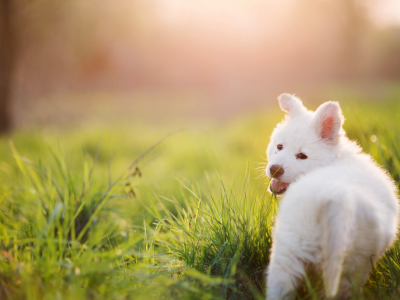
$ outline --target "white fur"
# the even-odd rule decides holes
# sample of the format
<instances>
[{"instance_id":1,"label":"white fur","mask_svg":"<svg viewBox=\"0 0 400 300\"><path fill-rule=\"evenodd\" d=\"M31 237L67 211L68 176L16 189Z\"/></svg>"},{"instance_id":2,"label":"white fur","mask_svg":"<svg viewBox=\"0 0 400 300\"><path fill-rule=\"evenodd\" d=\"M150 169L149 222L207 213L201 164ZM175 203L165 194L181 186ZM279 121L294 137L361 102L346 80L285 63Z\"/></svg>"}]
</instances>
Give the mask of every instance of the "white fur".
<instances>
[{"instance_id":1,"label":"white fur","mask_svg":"<svg viewBox=\"0 0 400 300\"><path fill-rule=\"evenodd\" d=\"M375 163L369 155L364 154L359 146L347 138L342 129L343 117L339 104L335 102L328 102L321 105L316 112L308 111L299 99L288 94L283 94L278 98L280 106L287 114L285 120L277 126L273 133L267 150L268 164L266 172L271 177L270 167L277 164L285 170L280 181L290 184L279 204L279 211L273 231L273 241L272 252L267 272L267 300L288 299L293 298L295 288L304 277L306 267L312 266L323 275L326 297L348 298L353 287L343 272L348 272L354 284L363 285L368 277L371 267L371 260L375 263L396 238L399 211L396 187L387 173ZM308 159L297 159L295 155L301 152L307 155ZM284 147L280 152L276 147L279 143Z\"/></svg>"}]
</instances>

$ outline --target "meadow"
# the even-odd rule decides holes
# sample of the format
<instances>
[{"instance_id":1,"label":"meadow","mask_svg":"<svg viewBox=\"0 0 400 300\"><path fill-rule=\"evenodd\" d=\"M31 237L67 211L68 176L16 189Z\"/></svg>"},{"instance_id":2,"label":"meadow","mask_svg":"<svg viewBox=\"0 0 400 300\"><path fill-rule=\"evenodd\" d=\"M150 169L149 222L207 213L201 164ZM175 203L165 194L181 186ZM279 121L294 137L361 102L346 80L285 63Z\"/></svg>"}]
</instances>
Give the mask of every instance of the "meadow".
<instances>
[{"instance_id":1,"label":"meadow","mask_svg":"<svg viewBox=\"0 0 400 300\"><path fill-rule=\"evenodd\" d=\"M278 209L279 199L267 192L268 180L263 171L266 164L265 151L273 128L284 116L276 107L223 122L211 121L198 127L181 129L173 124L166 125L139 121L118 125L100 124L72 130L18 131L0 140L0 299L265 299L265 286L264 272L269 260L271 242L271 227ZM355 140L385 168L400 186L400 91L386 94L379 102L352 95L340 99L346 120L344 126L350 138ZM400 295L400 242L396 242L375 267L362 293L355 286L353 299L398 299ZM319 283L310 277L298 290L298 299L319 299Z\"/></svg>"}]
</instances>

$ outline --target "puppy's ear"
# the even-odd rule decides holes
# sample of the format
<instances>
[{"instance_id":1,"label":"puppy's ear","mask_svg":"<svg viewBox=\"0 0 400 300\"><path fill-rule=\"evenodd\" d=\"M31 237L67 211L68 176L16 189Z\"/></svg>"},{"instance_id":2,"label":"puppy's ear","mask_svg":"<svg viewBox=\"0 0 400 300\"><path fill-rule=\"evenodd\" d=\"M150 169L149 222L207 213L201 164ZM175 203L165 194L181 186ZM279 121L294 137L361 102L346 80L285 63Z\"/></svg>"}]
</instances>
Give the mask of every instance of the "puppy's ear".
<instances>
[{"instance_id":1,"label":"puppy's ear","mask_svg":"<svg viewBox=\"0 0 400 300\"><path fill-rule=\"evenodd\" d=\"M300 99L294 96L287 93L282 93L278 98L279 104L281 109L286 112L289 116L294 117L306 111L306 109Z\"/></svg>"},{"instance_id":2,"label":"puppy's ear","mask_svg":"<svg viewBox=\"0 0 400 300\"><path fill-rule=\"evenodd\" d=\"M319 135L322 139L334 144L338 141L340 129L341 130L344 119L339 103L330 101L322 104L316 111L314 117L314 123L317 131Z\"/></svg>"}]
</instances>

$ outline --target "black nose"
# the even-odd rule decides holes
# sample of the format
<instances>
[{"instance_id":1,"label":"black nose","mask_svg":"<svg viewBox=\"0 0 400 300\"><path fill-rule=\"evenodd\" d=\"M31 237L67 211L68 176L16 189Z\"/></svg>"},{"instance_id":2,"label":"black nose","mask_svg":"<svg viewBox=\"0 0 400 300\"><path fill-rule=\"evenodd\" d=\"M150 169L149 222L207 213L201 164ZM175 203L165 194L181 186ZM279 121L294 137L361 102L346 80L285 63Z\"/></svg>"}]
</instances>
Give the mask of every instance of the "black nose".
<instances>
[{"instance_id":1,"label":"black nose","mask_svg":"<svg viewBox=\"0 0 400 300\"><path fill-rule=\"evenodd\" d=\"M272 165L270 168L270 172L272 177L274 178L278 178L282 176L284 173L284 168L283 170L282 166L278 165Z\"/></svg>"}]
</instances>

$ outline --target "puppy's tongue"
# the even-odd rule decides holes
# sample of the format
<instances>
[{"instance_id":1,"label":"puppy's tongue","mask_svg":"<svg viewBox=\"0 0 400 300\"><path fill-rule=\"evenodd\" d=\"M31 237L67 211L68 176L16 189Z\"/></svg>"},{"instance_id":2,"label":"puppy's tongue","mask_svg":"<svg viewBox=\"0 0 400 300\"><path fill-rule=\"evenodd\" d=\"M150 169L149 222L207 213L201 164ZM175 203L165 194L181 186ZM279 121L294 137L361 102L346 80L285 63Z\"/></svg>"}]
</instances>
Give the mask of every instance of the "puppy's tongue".
<instances>
[{"instance_id":1,"label":"puppy's tongue","mask_svg":"<svg viewBox=\"0 0 400 300\"><path fill-rule=\"evenodd\" d=\"M289 185L288 183L284 183L274 178L272 178L270 184L270 189L273 193L280 194L284 192L287 188Z\"/></svg>"}]
</instances>

